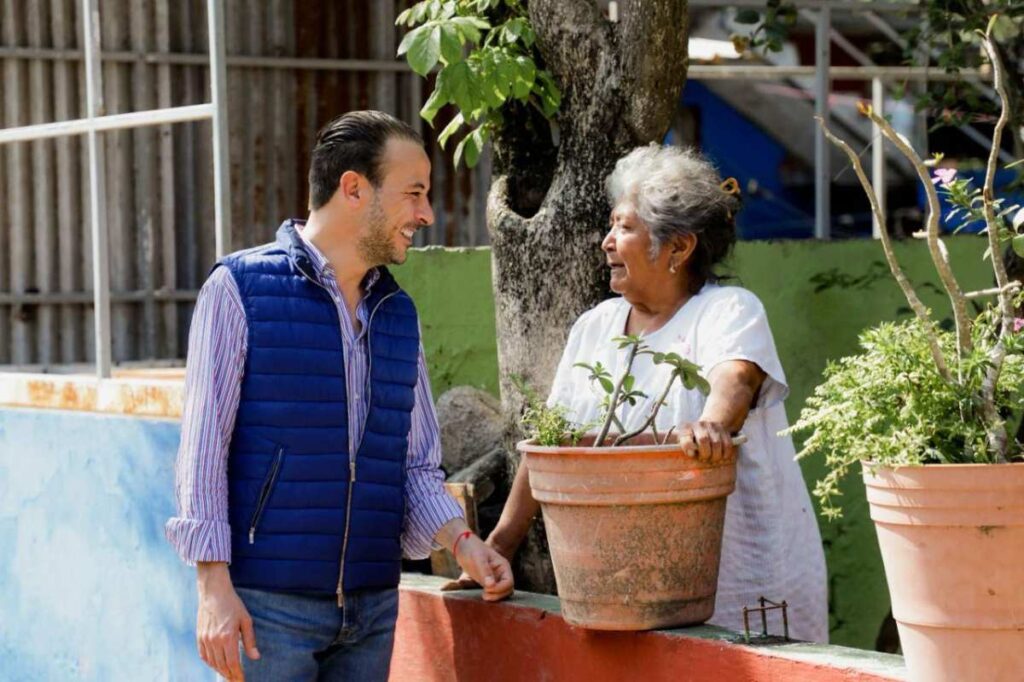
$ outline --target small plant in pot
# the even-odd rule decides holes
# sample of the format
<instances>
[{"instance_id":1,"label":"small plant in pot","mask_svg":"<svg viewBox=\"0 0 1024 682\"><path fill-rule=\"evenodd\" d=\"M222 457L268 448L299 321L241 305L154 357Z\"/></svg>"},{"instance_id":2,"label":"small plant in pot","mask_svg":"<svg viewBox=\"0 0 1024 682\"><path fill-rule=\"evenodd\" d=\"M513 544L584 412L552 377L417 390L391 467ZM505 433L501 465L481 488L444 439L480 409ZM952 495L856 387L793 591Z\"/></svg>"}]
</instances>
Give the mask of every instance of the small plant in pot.
<instances>
[{"instance_id":1,"label":"small plant in pot","mask_svg":"<svg viewBox=\"0 0 1024 682\"><path fill-rule=\"evenodd\" d=\"M982 41L991 62L1004 113L996 124L983 187L975 188L949 168L928 169L943 159L925 162L879 113L862 104L859 109L912 163L929 197L929 211L924 237L953 312L954 330L944 330L921 302L896 259L885 225L885 217L856 153L821 124L827 138L846 153L873 207L888 265L915 315L907 321L880 324L861 333L859 353L831 364L791 432L808 433L800 457L823 454L828 472L814 489L826 517L840 516L837 499L840 479L860 463L908 670L913 681L1020 680L1024 664L1024 448L1015 435L1024 407L1024 319L1020 318L1021 284L1010 280L1001 255L1008 243L1019 254L1024 253L1024 235L1018 234L1024 213L994 196L993 187L1007 114L1007 99L1002 65L991 37L991 24ZM984 218L996 287L976 292L964 292L953 273L939 231L939 193L947 195L964 222Z\"/></svg>"},{"instance_id":2,"label":"small plant in pot","mask_svg":"<svg viewBox=\"0 0 1024 682\"><path fill-rule=\"evenodd\" d=\"M735 489L736 460L706 463L684 455L671 430L660 434L655 427L657 414L677 380L686 388L707 394L710 388L695 364L674 353L655 353L636 335L614 339L628 353L624 373L615 380L601 364L577 364L590 372L590 380L604 393L604 416L596 424L571 424L561 406L546 407L527 391L531 403L522 420L531 437L517 446L525 458L533 497L541 504L563 615L568 622L595 630L640 630L702 623L713 615L727 496ZM655 387L657 398L641 427L626 433L617 415L618 409L646 397L630 372L636 356L650 355L653 363L672 367L667 385Z\"/></svg>"}]
</instances>

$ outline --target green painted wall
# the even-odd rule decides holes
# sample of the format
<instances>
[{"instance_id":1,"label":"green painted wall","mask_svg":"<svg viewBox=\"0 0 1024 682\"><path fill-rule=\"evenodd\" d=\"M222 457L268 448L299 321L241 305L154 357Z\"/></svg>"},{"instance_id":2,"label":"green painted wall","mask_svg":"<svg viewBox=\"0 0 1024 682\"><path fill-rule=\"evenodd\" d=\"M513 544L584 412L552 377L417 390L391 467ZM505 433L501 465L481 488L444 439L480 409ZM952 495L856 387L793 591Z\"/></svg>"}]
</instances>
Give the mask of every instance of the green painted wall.
<instances>
[{"instance_id":1,"label":"green painted wall","mask_svg":"<svg viewBox=\"0 0 1024 682\"><path fill-rule=\"evenodd\" d=\"M428 360L432 387L435 398L453 386L472 385L498 395L498 380L494 301L492 296L490 248L468 248L450 249L430 247L410 251L407 263L390 269L402 287L412 295L420 314L424 349Z\"/></svg>"},{"instance_id":2,"label":"green painted wall","mask_svg":"<svg viewBox=\"0 0 1024 682\"><path fill-rule=\"evenodd\" d=\"M743 242L738 245L731 269L740 284L755 292L765 304L791 388L787 409L792 422L816 385L827 360L855 351L857 333L867 325L909 314L905 300L889 274L880 245L870 241L822 242L797 241L793 242ZM493 301L491 297L489 252L485 249L463 250L429 249L412 253L407 264L394 270L401 283L410 291L419 306L435 396L453 385L471 384L496 393L497 375ZM878 629L889 608L887 591L874 533L859 480L853 480L845 487L845 517L841 522L821 524L829 568L833 643L873 649ZM924 302L945 318L949 309L923 242L897 244L897 252L911 281L916 284ZM981 258L986 243L975 236L949 240L950 259L963 285L971 289L991 286L991 269ZM821 471L821 461L805 461L802 466L810 487Z\"/></svg>"}]
</instances>

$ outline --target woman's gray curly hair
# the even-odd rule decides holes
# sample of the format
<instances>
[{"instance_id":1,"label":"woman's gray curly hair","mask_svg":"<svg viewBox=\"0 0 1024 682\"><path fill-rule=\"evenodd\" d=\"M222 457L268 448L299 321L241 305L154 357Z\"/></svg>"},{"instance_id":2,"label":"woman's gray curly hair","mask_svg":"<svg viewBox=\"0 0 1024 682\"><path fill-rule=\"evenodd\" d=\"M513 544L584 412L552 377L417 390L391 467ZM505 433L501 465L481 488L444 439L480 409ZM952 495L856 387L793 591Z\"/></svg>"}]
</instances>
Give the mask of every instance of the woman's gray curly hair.
<instances>
[{"instance_id":1,"label":"woman's gray curly hair","mask_svg":"<svg viewBox=\"0 0 1024 682\"><path fill-rule=\"evenodd\" d=\"M652 245L652 258L656 256L663 245L682 235L693 234L697 236L697 246L687 265L694 290L698 290L709 279L718 279L712 268L725 259L736 240L735 215L740 207L738 193L723 189L724 184L713 165L694 149L650 144L633 150L619 160L606 181L607 194L613 207L625 198L633 204L637 214L650 230Z\"/></svg>"}]
</instances>

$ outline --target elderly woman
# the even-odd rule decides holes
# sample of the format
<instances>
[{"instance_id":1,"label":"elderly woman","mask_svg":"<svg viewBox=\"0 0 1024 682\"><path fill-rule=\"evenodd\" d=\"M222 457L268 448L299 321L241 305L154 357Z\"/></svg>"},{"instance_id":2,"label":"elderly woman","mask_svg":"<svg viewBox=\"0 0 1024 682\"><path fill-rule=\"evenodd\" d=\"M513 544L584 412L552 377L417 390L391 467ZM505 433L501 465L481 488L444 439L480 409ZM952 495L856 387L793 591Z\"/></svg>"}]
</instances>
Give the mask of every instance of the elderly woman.
<instances>
[{"instance_id":1,"label":"elderly woman","mask_svg":"<svg viewBox=\"0 0 1024 682\"><path fill-rule=\"evenodd\" d=\"M547 402L567 407L572 421L591 423L601 412L601 394L591 388L588 371L573 364L600 361L615 377L622 371L626 356L610 339L623 334L642 334L653 351L675 352L701 366L712 387L709 396L679 388L659 413L657 426L663 434L673 425L685 452L709 461L738 455L737 487L728 499L715 615L710 622L736 630L743 628L742 607L756 605L759 597L788 602L791 636L824 643L828 638L825 564L817 522L790 438L777 435L788 425L783 403L788 389L763 306L755 295L744 288L720 285L713 269L727 256L735 240L734 216L739 207L734 181L722 184L715 169L694 151L653 145L634 150L619 161L606 183L612 208L610 228L602 244L610 274L610 288L619 295L583 314L572 328ZM511 559L540 507L531 495L525 466L519 469L500 521L486 542ZM633 367L637 386L663 386L665 367L654 366L648 355L639 357ZM640 424L650 411L652 398L621 410L620 418L627 431ZM742 429L747 441L736 449L730 438Z\"/></svg>"}]
</instances>

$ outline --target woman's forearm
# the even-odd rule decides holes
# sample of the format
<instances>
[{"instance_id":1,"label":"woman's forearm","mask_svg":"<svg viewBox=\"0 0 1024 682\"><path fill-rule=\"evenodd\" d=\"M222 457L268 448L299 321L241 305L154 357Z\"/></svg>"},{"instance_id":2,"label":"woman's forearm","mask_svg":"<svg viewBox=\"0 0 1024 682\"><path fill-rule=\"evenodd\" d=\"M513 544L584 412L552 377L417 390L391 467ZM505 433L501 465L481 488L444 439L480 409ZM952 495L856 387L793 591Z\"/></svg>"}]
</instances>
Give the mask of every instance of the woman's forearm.
<instances>
[{"instance_id":1,"label":"woman's forearm","mask_svg":"<svg viewBox=\"0 0 1024 682\"><path fill-rule=\"evenodd\" d=\"M732 361L717 366L710 375L711 390L701 416L701 421L721 424L732 433L738 432L742 427L765 377L764 372L756 364L743 361Z\"/></svg>"},{"instance_id":2,"label":"woman's forearm","mask_svg":"<svg viewBox=\"0 0 1024 682\"><path fill-rule=\"evenodd\" d=\"M513 481L510 492L497 525L487 539L487 543L506 558L511 559L528 532L531 525L540 508L539 504L533 497L529 486L528 473L525 461L521 461Z\"/></svg>"}]
</instances>

